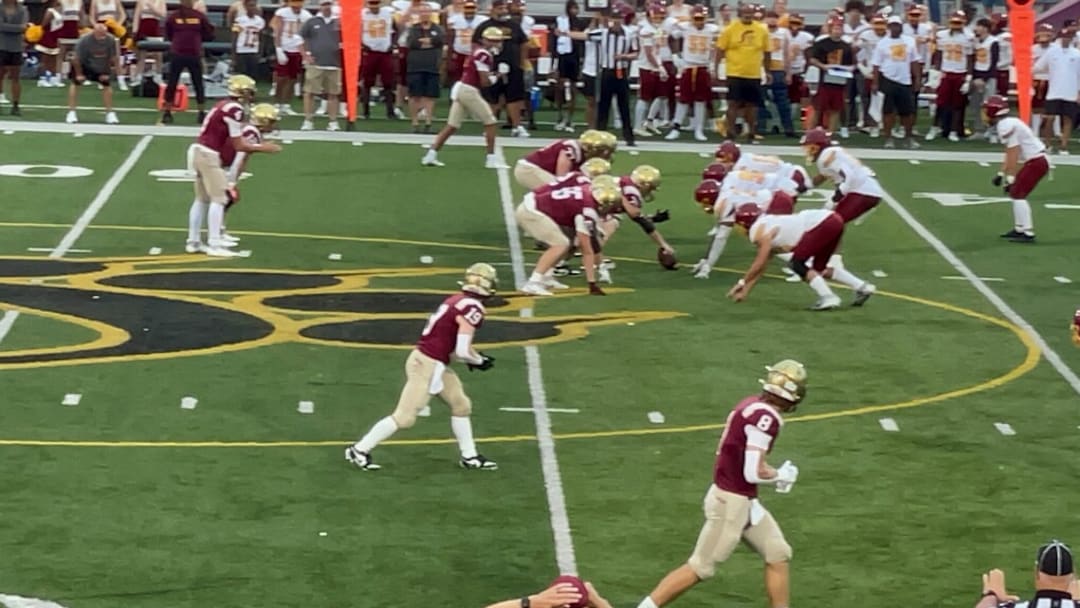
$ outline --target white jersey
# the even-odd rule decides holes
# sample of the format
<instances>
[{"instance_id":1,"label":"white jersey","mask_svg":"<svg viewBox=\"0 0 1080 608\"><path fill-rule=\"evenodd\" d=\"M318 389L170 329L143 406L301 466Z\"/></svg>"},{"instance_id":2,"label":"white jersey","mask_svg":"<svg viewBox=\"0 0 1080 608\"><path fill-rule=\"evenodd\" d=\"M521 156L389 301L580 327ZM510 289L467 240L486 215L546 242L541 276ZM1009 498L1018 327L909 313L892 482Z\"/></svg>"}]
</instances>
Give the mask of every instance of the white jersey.
<instances>
[{"instance_id":1,"label":"white jersey","mask_svg":"<svg viewBox=\"0 0 1080 608\"><path fill-rule=\"evenodd\" d=\"M996 67L991 64L992 54L992 50L997 41L996 37L988 35L983 40L973 39L975 59L973 69L979 72L988 72Z\"/></svg>"},{"instance_id":2,"label":"white jersey","mask_svg":"<svg viewBox=\"0 0 1080 608\"><path fill-rule=\"evenodd\" d=\"M684 4L678 7L673 5L667 8L667 16L675 21L680 25L689 23L691 19L690 20L691 9L690 5Z\"/></svg>"},{"instance_id":3,"label":"white jersey","mask_svg":"<svg viewBox=\"0 0 1080 608\"><path fill-rule=\"evenodd\" d=\"M656 40L655 44L658 51L658 59L662 62L670 62L673 58L670 41L673 35L674 30L679 27L678 22L675 18L667 17L656 29Z\"/></svg>"},{"instance_id":4,"label":"white jersey","mask_svg":"<svg viewBox=\"0 0 1080 608\"><path fill-rule=\"evenodd\" d=\"M1034 65L1032 75L1034 80L1048 80L1049 76L1049 67L1044 65L1042 66L1039 65L1039 60L1052 45L1048 45L1044 46L1040 44L1035 44L1032 49L1032 60Z\"/></svg>"},{"instance_id":5,"label":"white jersey","mask_svg":"<svg viewBox=\"0 0 1080 608\"><path fill-rule=\"evenodd\" d=\"M789 30L782 28L777 28L769 31L769 71L781 71L785 69L785 65L790 58L790 46L791 42Z\"/></svg>"},{"instance_id":6,"label":"white jersey","mask_svg":"<svg viewBox=\"0 0 1080 608\"><path fill-rule=\"evenodd\" d=\"M783 165L787 164L778 157L758 154L747 154L745 153L740 155L739 159L731 168L732 172L743 170L754 171L765 173L775 173L779 171Z\"/></svg>"},{"instance_id":7,"label":"white jersey","mask_svg":"<svg viewBox=\"0 0 1080 608\"><path fill-rule=\"evenodd\" d=\"M303 39L300 35L300 31L303 24L312 17L311 13L305 9L295 12L290 7L284 7L276 10L274 16L281 22L280 48L287 53L298 53L302 47L303 43Z\"/></svg>"},{"instance_id":8,"label":"white jersey","mask_svg":"<svg viewBox=\"0 0 1080 608\"><path fill-rule=\"evenodd\" d=\"M855 44L862 32L869 28L869 24L865 20L861 20L859 24L853 26L845 20L844 25L844 32L842 38L844 41L850 44ZM822 37L828 37L824 33Z\"/></svg>"},{"instance_id":9,"label":"white jersey","mask_svg":"<svg viewBox=\"0 0 1080 608\"><path fill-rule=\"evenodd\" d=\"M236 34L235 47L234 51L238 54L255 54L259 53L261 32L265 29L266 23L263 17L258 13L254 16L249 16L245 13L236 16L233 25L233 30Z\"/></svg>"},{"instance_id":10,"label":"white jersey","mask_svg":"<svg viewBox=\"0 0 1080 608\"><path fill-rule=\"evenodd\" d=\"M798 196L798 186L793 180L779 172L771 173L749 170L730 171L725 177L723 181L722 189L727 189L741 191L780 191L792 196Z\"/></svg>"},{"instance_id":11,"label":"white jersey","mask_svg":"<svg viewBox=\"0 0 1080 608\"><path fill-rule=\"evenodd\" d=\"M860 33L854 46L856 62L864 66L870 66L873 53L877 46L884 37L880 35L872 28L867 28Z\"/></svg>"},{"instance_id":12,"label":"white jersey","mask_svg":"<svg viewBox=\"0 0 1080 608\"><path fill-rule=\"evenodd\" d=\"M535 24L535 18L528 15L522 15L520 24L520 28L527 38L531 38L534 36L533 31Z\"/></svg>"},{"instance_id":13,"label":"white jersey","mask_svg":"<svg viewBox=\"0 0 1080 608\"><path fill-rule=\"evenodd\" d=\"M413 8L413 3L408 0L394 0L391 4L392 9L394 10L396 19L404 32L409 26L414 25L419 22L419 12L409 10ZM425 2L432 14L431 17L433 23L439 23L441 15L441 5L437 2ZM409 15L407 21L405 18L406 13Z\"/></svg>"},{"instance_id":14,"label":"white jersey","mask_svg":"<svg viewBox=\"0 0 1080 608\"><path fill-rule=\"evenodd\" d=\"M789 53L791 57L791 66L793 74L801 74L805 72L807 66L806 51L811 48L814 42L814 36L805 31L799 31L790 37Z\"/></svg>"},{"instance_id":15,"label":"white jersey","mask_svg":"<svg viewBox=\"0 0 1080 608\"><path fill-rule=\"evenodd\" d=\"M1049 83L1046 100L1061 100L1075 103L1080 89L1080 49L1070 46L1066 47L1056 46L1050 48L1040 58L1036 66L1041 68L1045 65L1049 72Z\"/></svg>"},{"instance_id":16,"label":"white jersey","mask_svg":"<svg viewBox=\"0 0 1080 608\"><path fill-rule=\"evenodd\" d=\"M237 151L232 164L228 169L228 181L232 184L239 183L249 152ZM250 124L245 124L242 128L240 137L249 144L254 146L262 143L262 134L256 127Z\"/></svg>"},{"instance_id":17,"label":"white jersey","mask_svg":"<svg viewBox=\"0 0 1080 608\"><path fill-rule=\"evenodd\" d=\"M910 37L914 39L916 43L919 62L927 65L930 61L930 43L933 37L933 27L930 23L920 22L916 27L906 22L903 26L902 34Z\"/></svg>"},{"instance_id":18,"label":"white jersey","mask_svg":"<svg viewBox=\"0 0 1080 608\"><path fill-rule=\"evenodd\" d=\"M701 29L691 24L681 24L672 34L683 39L682 58L688 66L710 66L712 62L713 52L719 32L719 27L711 23L705 23Z\"/></svg>"},{"instance_id":19,"label":"white jersey","mask_svg":"<svg viewBox=\"0 0 1080 608\"><path fill-rule=\"evenodd\" d=\"M62 17L64 21L78 21L82 12L82 4L81 0L60 0L60 6Z\"/></svg>"},{"instance_id":20,"label":"white jersey","mask_svg":"<svg viewBox=\"0 0 1080 608\"><path fill-rule=\"evenodd\" d=\"M659 51L656 45L658 28L644 19L639 26L637 32L637 36L639 41L640 51L638 61L639 69L644 70L654 71L660 68ZM653 60L650 61L647 49L652 53Z\"/></svg>"},{"instance_id":21,"label":"white jersey","mask_svg":"<svg viewBox=\"0 0 1080 608\"><path fill-rule=\"evenodd\" d=\"M1018 118L1009 116L1001 119L996 123L997 135L1007 148L1020 147L1019 161L1023 162L1044 155L1046 150L1045 146L1028 125Z\"/></svg>"},{"instance_id":22,"label":"white jersey","mask_svg":"<svg viewBox=\"0 0 1080 608\"><path fill-rule=\"evenodd\" d=\"M454 37L452 45L453 51L458 54L467 55L471 54L472 50L472 36L477 26L485 21L487 17L478 14L473 16L471 20L466 18L464 14L458 13L448 18L448 27L454 31Z\"/></svg>"},{"instance_id":23,"label":"white jersey","mask_svg":"<svg viewBox=\"0 0 1080 608\"><path fill-rule=\"evenodd\" d=\"M884 192L876 178L875 173L863 164L846 150L840 147L834 146L822 151L817 160L817 165L819 173L835 183L838 189L845 194L854 193L877 197L884 197Z\"/></svg>"},{"instance_id":24,"label":"white jersey","mask_svg":"<svg viewBox=\"0 0 1080 608\"><path fill-rule=\"evenodd\" d=\"M383 6L373 13L366 8L362 14L362 46L376 52L389 52L391 49L393 32L394 12L392 8Z\"/></svg>"},{"instance_id":25,"label":"white jersey","mask_svg":"<svg viewBox=\"0 0 1080 608\"><path fill-rule=\"evenodd\" d=\"M95 15L98 22L103 22L109 19L119 22L119 10L117 0L94 0Z\"/></svg>"},{"instance_id":26,"label":"white jersey","mask_svg":"<svg viewBox=\"0 0 1080 608\"><path fill-rule=\"evenodd\" d=\"M751 227L748 234L750 241L756 243L765 236L776 230L776 234L772 239L772 248L790 251L795 247L806 233L820 224L833 215L833 211L826 209L810 209L787 215L763 214Z\"/></svg>"},{"instance_id":27,"label":"white jersey","mask_svg":"<svg viewBox=\"0 0 1080 608\"><path fill-rule=\"evenodd\" d=\"M722 188L713 209L713 213L718 223L733 223L736 209L744 204L751 203L756 205L764 212L768 207L772 199L772 193L767 190L752 189L748 190L740 190L729 188Z\"/></svg>"},{"instance_id":28,"label":"white jersey","mask_svg":"<svg viewBox=\"0 0 1080 608\"><path fill-rule=\"evenodd\" d=\"M968 58L974 53L974 46L973 39L963 32L953 32L949 30L938 31L936 38L936 48L941 54L941 72L966 74L968 70Z\"/></svg>"},{"instance_id":29,"label":"white jersey","mask_svg":"<svg viewBox=\"0 0 1080 608\"><path fill-rule=\"evenodd\" d=\"M1007 70L1012 66L1013 60L1013 56L1012 37L1011 33L1006 31L997 36L997 40L999 45L999 59L996 67L1000 70ZM1002 94L1005 92L998 92Z\"/></svg>"}]
</instances>

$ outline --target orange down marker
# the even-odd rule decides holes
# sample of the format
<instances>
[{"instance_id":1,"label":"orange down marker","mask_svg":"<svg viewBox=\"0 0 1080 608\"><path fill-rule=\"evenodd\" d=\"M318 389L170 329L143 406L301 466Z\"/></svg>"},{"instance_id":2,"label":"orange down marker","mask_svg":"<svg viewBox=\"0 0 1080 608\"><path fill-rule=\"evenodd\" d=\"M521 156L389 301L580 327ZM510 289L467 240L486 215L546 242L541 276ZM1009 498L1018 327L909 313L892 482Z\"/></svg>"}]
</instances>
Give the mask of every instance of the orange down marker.
<instances>
[{"instance_id":1,"label":"orange down marker","mask_svg":"<svg viewBox=\"0 0 1080 608\"><path fill-rule=\"evenodd\" d=\"M1032 69L1033 67L1032 48L1034 44L1035 20L1035 12L1032 6L1034 0L1007 0L1009 25L1012 33L1012 40L1017 82L1017 94L1020 118L1030 125L1033 87Z\"/></svg>"},{"instance_id":2,"label":"orange down marker","mask_svg":"<svg viewBox=\"0 0 1080 608\"><path fill-rule=\"evenodd\" d=\"M341 29L343 60L345 95L348 117L348 129L352 130L357 114L358 84L361 61L361 49L363 0L341 0Z\"/></svg>"}]
</instances>

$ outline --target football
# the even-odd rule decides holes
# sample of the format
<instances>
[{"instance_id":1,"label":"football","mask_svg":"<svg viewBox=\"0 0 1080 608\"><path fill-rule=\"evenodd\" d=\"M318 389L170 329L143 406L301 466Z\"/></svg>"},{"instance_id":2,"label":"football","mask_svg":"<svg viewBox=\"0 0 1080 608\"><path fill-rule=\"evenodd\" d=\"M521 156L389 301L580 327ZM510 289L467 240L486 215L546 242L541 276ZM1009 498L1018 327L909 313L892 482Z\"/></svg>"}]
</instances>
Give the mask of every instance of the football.
<instances>
[{"instance_id":1,"label":"football","mask_svg":"<svg viewBox=\"0 0 1080 608\"><path fill-rule=\"evenodd\" d=\"M577 603L569 604L567 608L587 608L589 605L589 595L586 587L583 581L577 577L569 575L561 575L554 580L549 587L561 584L569 584L574 586L581 596L581 598Z\"/></svg>"},{"instance_id":2,"label":"football","mask_svg":"<svg viewBox=\"0 0 1080 608\"><path fill-rule=\"evenodd\" d=\"M678 262L674 254L668 252L662 248L659 248L657 255L657 260L662 267L668 270L676 270Z\"/></svg>"}]
</instances>

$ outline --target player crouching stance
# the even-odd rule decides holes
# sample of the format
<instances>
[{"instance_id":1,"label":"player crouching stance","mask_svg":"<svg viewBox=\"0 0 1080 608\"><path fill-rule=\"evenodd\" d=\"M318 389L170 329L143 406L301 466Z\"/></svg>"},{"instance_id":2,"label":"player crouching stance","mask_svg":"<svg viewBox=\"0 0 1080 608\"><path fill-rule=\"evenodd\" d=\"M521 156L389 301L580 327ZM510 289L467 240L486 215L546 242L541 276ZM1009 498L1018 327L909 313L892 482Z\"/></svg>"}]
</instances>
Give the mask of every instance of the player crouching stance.
<instances>
[{"instance_id":1,"label":"player crouching stance","mask_svg":"<svg viewBox=\"0 0 1080 608\"><path fill-rule=\"evenodd\" d=\"M831 139L829 133L819 126L804 134L800 143L806 153L808 162L817 166L818 174L811 179L815 187L828 179L837 186L832 198L833 208L841 217L845 224L856 220L876 207L884 194L874 172L864 165L846 150L836 145Z\"/></svg>"},{"instance_id":2,"label":"player crouching stance","mask_svg":"<svg viewBox=\"0 0 1080 608\"><path fill-rule=\"evenodd\" d=\"M243 128L241 137L250 145L254 147L262 143L262 137L275 131L280 119L280 110L272 104L263 103L252 106L250 124L246 124ZM250 152L238 152L230 141L222 155L222 164L229 167L228 176L227 202L225 206L226 214L241 199L237 185L246 168L250 156ZM200 205L197 209L194 204L190 215L189 240L198 240L200 228L205 209ZM240 238L230 235L223 224L222 229L222 239L229 247L238 243Z\"/></svg>"},{"instance_id":3,"label":"player crouching stance","mask_svg":"<svg viewBox=\"0 0 1080 608\"><path fill-rule=\"evenodd\" d=\"M597 231L601 218L622 203L622 195L617 182L610 175L602 175L593 180L591 184L571 185L549 189L545 187L526 195L514 214L518 224L530 237L549 245L540 257L529 279L521 288L521 292L532 295L553 295L549 288L562 289L567 287L554 279L554 266L571 251L571 239L566 232L571 233L582 253L582 263L591 295L605 295L596 282L597 253L600 247Z\"/></svg>"},{"instance_id":4,"label":"player crouching stance","mask_svg":"<svg viewBox=\"0 0 1080 608\"><path fill-rule=\"evenodd\" d=\"M481 90L489 87L498 82L500 78L493 70L495 55L499 54L505 36L499 28L487 28L483 35L483 46L474 49L464 64L461 80L457 81L451 91L452 102L446 125L438 134L422 160L424 166L445 166L437 159L437 154L447 140L459 130L466 114L483 123L486 148L487 152L485 167L491 169L507 168L501 158L495 154L496 119L490 107L481 94Z\"/></svg>"},{"instance_id":5,"label":"player crouching stance","mask_svg":"<svg viewBox=\"0 0 1080 608\"><path fill-rule=\"evenodd\" d=\"M248 76L234 75L228 79L228 97L214 105L203 122L196 140L188 149L189 168L195 172L195 199L189 212L189 234L185 249L189 253L204 252L209 255L220 257L234 257L240 254L230 249L236 242L224 240L224 215L228 199L229 179L222 161L231 146L235 152L251 153L255 152L276 153L281 151L281 147L273 143L252 144L243 137L245 118L244 104L253 98L255 91L255 81ZM203 218L207 218L208 237L206 247L201 243L200 234Z\"/></svg>"},{"instance_id":6,"label":"player crouching stance","mask_svg":"<svg viewBox=\"0 0 1080 608\"><path fill-rule=\"evenodd\" d=\"M825 279L833 279L856 290L851 306L862 306L876 290L875 286L857 277L842 267L826 265L841 242L845 224L839 214L827 209L812 209L789 215L764 214L757 204L745 204L736 209L734 223L746 229L750 240L758 249L751 267L728 293L728 297L738 302L746 298L766 268L770 255L775 251L792 253L788 267L819 296L811 310L830 310L840 306L841 300L828 286Z\"/></svg>"},{"instance_id":7,"label":"player crouching stance","mask_svg":"<svg viewBox=\"0 0 1080 608\"><path fill-rule=\"evenodd\" d=\"M1049 171L1049 164L1046 155L1046 147L1035 135L1029 126L1018 118L1009 116L1009 102L1003 97L996 95L986 100L982 106L985 121L995 127L999 139L1004 145L1006 150L1001 169L992 180L994 186L1003 187L1006 194L1011 198L1014 218L1014 228L1000 236L1015 242L1035 242L1031 208L1027 197Z\"/></svg>"},{"instance_id":8,"label":"player crouching stance","mask_svg":"<svg viewBox=\"0 0 1080 608\"><path fill-rule=\"evenodd\" d=\"M466 270L460 293L448 297L429 319L416 346L405 362L406 382L394 412L376 423L360 440L345 450L345 459L364 471L378 470L379 466L373 463L370 453L378 445L392 436L400 429L407 429L414 425L419 412L427 406L432 395L437 396L451 409L451 429L457 440L461 454L460 465L467 469L496 470L498 464L477 453L470 417L472 405L456 372L450 366L451 355L467 363L468 369L485 371L493 367L494 359L475 350L472 345L476 330L482 325L485 313L483 301L495 294L497 285L497 271L487 263L475 263Z\"/></svg>"},{"instance_id":9,"label":"player crouching stance","mask_svg":"<svg viewBox=\"0 0 1080 608\"><path fill-rule=\"evenodd\" d=\"M601 229L602 234L601 243L605 246L620 226L619 214L624 213L660 248L673 255L675 251L654 225L671 219L669 210L661 210L650 216L645 215L643 211L644 202L652 200L655 192L659 188L661 181L660 170L650 165L639 165L629 175L618 177L618 183L622 196L622 202L603 218Z\"/></svg>"},{"instance_id":10,"label":"player crouching stance","mask_svg":"<svg viewBox=\"0 0 1080 608\"><path fill-rule=\"evenodd\" d=\"M759 485L775 485L778 492L787 493L798 478L798 469L789 461L775 469L764 459L771 451L783 425L782 415L795 411L806 392L807 373L803 365L795 360L785 360L766 368L768 374L761 381L763 389L761 394L745 398L737 404L728 416L717 453L713 482L704 500L705 521L692 554L687 563L670 572L640 604L637 608L657 608L667 605L692 587L714 575L716 564L726 562L740 542L744 542L764 559L766 591L772 608L787 608L789 604L789 562L793 553L776 521L758 500Z\"/></svg>"}]
</instances>

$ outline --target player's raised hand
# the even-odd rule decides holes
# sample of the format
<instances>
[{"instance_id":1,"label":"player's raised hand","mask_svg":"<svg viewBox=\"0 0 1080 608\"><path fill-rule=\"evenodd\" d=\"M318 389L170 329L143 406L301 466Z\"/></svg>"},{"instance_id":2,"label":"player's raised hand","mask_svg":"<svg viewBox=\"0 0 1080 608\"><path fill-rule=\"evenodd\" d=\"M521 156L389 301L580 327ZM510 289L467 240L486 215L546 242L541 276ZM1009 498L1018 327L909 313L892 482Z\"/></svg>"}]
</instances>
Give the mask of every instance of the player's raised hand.
<instances>
[{"instance_id":1,"label":"player's raised hand","mask_svg":"<svg viewBox=\"0 0 1080 608\"><path fill-rule=\"evenodd\" d=\"M982 575L983 581L983 593L993 593L999 601L1018 601L1020 597L1008 593L1006 589L1004 572L1000 569L993 569Z\"/></svg>"}]
</instances>

